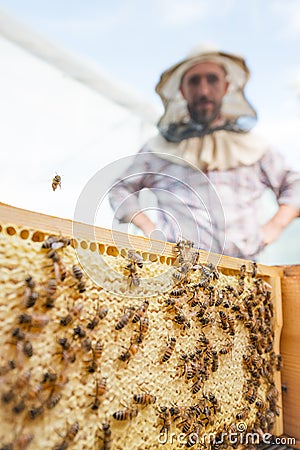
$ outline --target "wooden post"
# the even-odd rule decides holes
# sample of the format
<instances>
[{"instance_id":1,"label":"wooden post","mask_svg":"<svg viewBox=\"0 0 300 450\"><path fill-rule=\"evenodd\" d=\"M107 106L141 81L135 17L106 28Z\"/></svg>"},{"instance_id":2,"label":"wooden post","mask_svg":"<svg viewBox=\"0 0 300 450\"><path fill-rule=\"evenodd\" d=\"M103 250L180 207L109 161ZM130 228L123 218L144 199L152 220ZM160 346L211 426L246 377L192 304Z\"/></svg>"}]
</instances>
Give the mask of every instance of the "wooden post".
<instances>
[{"instance_id":1,"label":"wooden post","mask_svg":"<svg viewBox=\"0 0 300 450\"><path fill-rule=\"evenodd\" d=\"M283 390L282 398L283 404L284 434L297 439L296 447L300 450L300 265L294 266L285 266L283 272L283 276L281 280L282 292L283 326L281 340L281 353L283 361L283 366L281 375Z\"/></svg>"}]
</instances>

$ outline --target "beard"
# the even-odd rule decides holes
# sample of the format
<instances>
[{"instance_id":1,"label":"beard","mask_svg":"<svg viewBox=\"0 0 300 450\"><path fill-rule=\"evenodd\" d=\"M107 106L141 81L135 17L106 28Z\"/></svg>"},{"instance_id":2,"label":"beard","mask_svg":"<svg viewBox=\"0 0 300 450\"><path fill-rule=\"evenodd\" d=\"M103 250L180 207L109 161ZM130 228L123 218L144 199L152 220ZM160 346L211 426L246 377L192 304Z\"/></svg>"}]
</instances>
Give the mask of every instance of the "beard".
<instances>
[{"instance_id":1,"label":"beard","mask_svg":"<svg viewBox=\"0 0 300 450\"><path fill-rule=\"evenodd\" d=\"M188 109L191 119L195 122L205 126L209 125L217 119L220 114L221 104L217 104L215 101L210 100L206 97L200 97L190 104L188 104ZM206 106L206 102L209 102L211 107L207 108Z\"/></svg>"}]
</instances>

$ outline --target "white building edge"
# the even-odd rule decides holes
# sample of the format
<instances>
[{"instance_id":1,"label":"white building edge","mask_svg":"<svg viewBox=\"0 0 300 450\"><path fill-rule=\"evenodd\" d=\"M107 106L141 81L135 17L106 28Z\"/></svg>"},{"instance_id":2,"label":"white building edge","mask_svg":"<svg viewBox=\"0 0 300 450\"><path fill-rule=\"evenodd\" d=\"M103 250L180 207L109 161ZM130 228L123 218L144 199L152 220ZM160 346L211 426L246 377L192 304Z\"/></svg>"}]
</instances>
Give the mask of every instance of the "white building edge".
<instances>
[{"instance_id":1,"label":"white building edge","mask_svg":"<svg viewBox=\"0 0 300 450\"><path fill-rule=\"evenodd\" d=\"M0 180L1 201L19 207L62 217L73 218L76 201L87 182L102 168L127 155L134 155L148 136L155 134L155 124L159 116L157 109L132 89L104 74L99 66L60 48L6 14L0 12L1 81L0 85L1 101L0 116L2 132L0 137L2 170ZM111 213L105 201L105 208L99 215L101 219L99 225L110 227ZM62 175L62 189L52 192L51 181L56 172Z\"/></svg>"}]
</instances>

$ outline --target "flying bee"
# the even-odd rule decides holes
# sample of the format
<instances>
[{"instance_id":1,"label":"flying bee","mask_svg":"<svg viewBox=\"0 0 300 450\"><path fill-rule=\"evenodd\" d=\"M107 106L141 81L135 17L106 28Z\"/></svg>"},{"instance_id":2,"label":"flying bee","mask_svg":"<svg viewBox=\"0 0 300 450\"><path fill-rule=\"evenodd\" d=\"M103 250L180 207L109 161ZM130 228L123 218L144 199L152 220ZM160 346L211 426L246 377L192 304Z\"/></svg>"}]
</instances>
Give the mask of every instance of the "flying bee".
<instances>
[{"instance_id":1,"label":"flying bee","mask_svg":"<svg viewBox=\"0 0 300 450\"><path fill-rule=\"evenodd\" d=\"M143 405L147 405L154 404L156 401L157 397L154 395L145 392L145 393L138 394L134 394L133 398L136 403Z\"/></svg>"},{"instance_id":2,"label":"flying bee","mask_svg":"<svg viewBox=\"0 0 300 450\"><path fill-rule=\"evenodd\" d=\"M172 355L176 345L176 339L177 338L173 337L169 339L168 339L161 361L163 363L168 361Z\"/></svg>"},{"instance_id":3,"label":"flying bee","mask_svg":"<svg viewBox=\"0 0 300 450\"><path fill-rule=\"evenodd\" d=\"M118 359L124 362L126 362L128 363L131 358L137 353L139 348L138 344L134 343L131 343L128 349L119 356Z\"/></svg>"},{"instance_id":4,"label":"flying bee","mask_svg":"<svg viewBox=\"0 0 300 450\"><path fill-rule=\"evenodd\" d=\"M140 268L143 268L143 261L144 263L142 256L136 252L132 249L131 249L129 250L128 251L128 255L129 265L132 264L136 265Z\"/></svg>"},{"instance_id":5,"label":"flying bee","mask_svg":"<svg viewBox=\"0 0 300 450\"><path fill-rule=\"evenodd\" d=\"M61 176L57 174L56 174L52 180L52 190L55 191L59 186L61 189Z\"/></svg>"},{"instance_id":6,"label":"flying bee","mask_svg":"<svg viewBox=\"0 0 300 450\"><path fill-rule=\"evenodd\" d=\"M126 409L117 411L113 413L113 417L115 420L122 421L129 421L136 417L138 414L138 408L134 407L127 407Z\"/></svg>"},{"instance_id":7,"label":"flying bee","mask_svg":"<svg viewBox=\"0 0 300 450\"><path fill-rule=\"evenodd\" d=\"M136 323L137 322L143 318L147 310L149 305L149 301L147 300L145 300L135 312L132 319L132 323Z\"/></svg>"},{"instance_id":8,"label":"flying bee","mask_svg":"<svg viewBox=\"0 0 300 450\"><path fill-rule=\"evenodd\" d=\"M102 440L102 445L100 449L101 450L111 450L112 443L112 439L111 434L110 424L106 422L105 421L102 425L102 427L103 437L99 438ZM98 428L100 429L99 426Z\"/></svg>"},{"instance_id":9,"label":"flying bee","mask_svg":"<svg viewBox=\"0 0 300 450\"><path fill-rule=\"evenodd\" d=\"M115 330L120 330L125 327L128 323L130 318L133 316L135 309L134 307L126 307L128 308L124 308L124 314L121 318L117 323L115 327Z\"/></svg>"}]
</instances>

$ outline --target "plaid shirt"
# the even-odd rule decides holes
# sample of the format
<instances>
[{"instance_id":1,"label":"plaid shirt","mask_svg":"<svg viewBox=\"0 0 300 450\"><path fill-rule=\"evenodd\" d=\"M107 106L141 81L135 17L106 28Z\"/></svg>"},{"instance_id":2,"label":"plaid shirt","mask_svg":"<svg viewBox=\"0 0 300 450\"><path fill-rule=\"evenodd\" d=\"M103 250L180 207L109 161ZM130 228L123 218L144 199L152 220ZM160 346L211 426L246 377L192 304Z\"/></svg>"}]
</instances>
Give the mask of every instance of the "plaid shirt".
<instances>
[{"instance_id":1,"label":"plaid shirt","mask_svg":"<svg viewBox=\"0 0 300 450\"><path fill-rule=\"evenodd\" d=\"M164 234L166 241L175 242L180 237L192 240L199 249L246 259L253 259L264 246L260 218L260 200L265 190L269 187L275 194L278 204L288 204L300 208L300 174L288 169L281 155L271 150L267 151L261 159L254 164L223 171L212 170L204 173L188 165L180 165L159 157L146 145L136 156L132 164L117 180L110 192L110 202L115 212L115 217L121 222L130 222L134 214L146 208L140 204L139 193L142 189L149 188L157 197L157 213L156 226Z\"/></svg>"}]
</instances>

